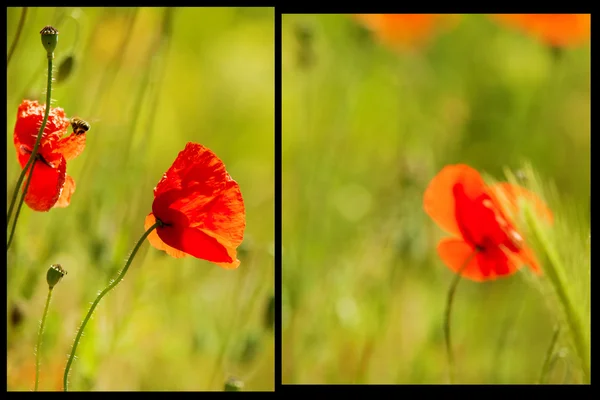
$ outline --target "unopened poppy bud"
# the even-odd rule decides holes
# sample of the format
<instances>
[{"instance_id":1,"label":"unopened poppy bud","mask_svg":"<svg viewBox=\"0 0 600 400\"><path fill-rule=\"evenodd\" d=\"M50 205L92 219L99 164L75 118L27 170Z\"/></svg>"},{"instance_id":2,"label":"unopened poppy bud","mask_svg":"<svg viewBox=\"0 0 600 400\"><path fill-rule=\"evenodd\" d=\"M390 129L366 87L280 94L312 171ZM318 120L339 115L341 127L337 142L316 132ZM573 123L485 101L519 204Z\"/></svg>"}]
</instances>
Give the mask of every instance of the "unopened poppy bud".
<instances>
[{"instance_id":1,"label":"unopened poppy bud","mask_svg":"<svg viewBox=\"0 0 600 400\"><path fill-rule=\"evenodd\" d=\"M232 377L230 377L226 382L224 386L224 391L240 391L244 388L244 383L240 380L236 378Z\"/></svg>"},{"instance_id":2,"label":"unopened poppy bud","mask_svg":"<svg viewBox=\"0 0 600 400\"><path fill-rule=\"evenodd\" d=\"M57 46L58 36L59 32L54 27L50 26L46 26L40 31L42 43L48 54L52 54Z\"/></svg>"},{"instance_id":3,"label":"unopened poppy bud","mask_svg":"<svg viewBox=\"0 0 600 400\"><path fill-rule=\"evenodd\" d=\"M55 285L63 278L63 276L67 274L67 271L63 269L61 265L59 264L52 264L47 273L47 282L49 286L49 289L52 290Z\"/></svg>"},{"instance_id":4,"label":"unopened poppy bud","mask_svg":"<svg viewBox=\"0 0 600 400\"><path fill-rule=\"evenodd\" d=\"M75 56L71 54L64 58L59 65L56 76L56 83L60 83L66 80L71 74L73 70L75 63Z\"/></svg>"}]
</instances>

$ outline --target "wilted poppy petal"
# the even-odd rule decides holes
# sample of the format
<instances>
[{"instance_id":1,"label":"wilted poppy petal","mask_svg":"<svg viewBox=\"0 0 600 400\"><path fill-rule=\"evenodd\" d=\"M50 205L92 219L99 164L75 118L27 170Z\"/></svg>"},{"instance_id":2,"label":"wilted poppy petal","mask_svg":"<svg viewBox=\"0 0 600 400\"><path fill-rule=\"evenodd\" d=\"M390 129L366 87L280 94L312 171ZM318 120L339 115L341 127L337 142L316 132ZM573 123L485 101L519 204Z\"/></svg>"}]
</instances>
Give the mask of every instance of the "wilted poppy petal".
<instances>
[{"instance_id":1,"label":"wilted poppy petal","mask_svg":"<svg viewBox=\"0 0 600 400\"><path fill-rule=\"evenodd\" d=\"M18 109L17 118L14 131L14 142L16 147L24 145L31 149L33 148L40 128L42 124L45 111L45 105L41 105L36 101L23 100ZM42 140L51 143L59 140L66 131L69 124L69 120L65 115L63 108L54 108L50 107L49 116L43 133Z\"/></svg>"},{"instance_id":2,"label":"wilted poppy petal","mask_svg":"<svg viewBox=\"0 0 600 400\"><path fill-rule=\"evenodd\" d=\"M468 198L475 199L484 192L485 184L479 173L469 166L462 164L445 166L431 181L424 194L424 201L423 205L426 212L440 227L450 233L459 236L463 236L457 220L455 196L455 186L461 183L463 192Z\"/></svg>"},{"instance_id":3,"label":"wilted poppy petal","mask_svg":"<svg viewBox=\"0 0 600 400\"><path fill-rule=\"evenodd\" d=\"M63 208L69 206L71 197L74 192L76 187L75 182L71 176L67 175L59 198L54 206L55 207L59 207Z\"/></svg>"},{"instance_id":4,"label":"wilted poppy petal","mask_svg":"<svg viewBox=\"0 0 600 400\"><path fill-rule=\"evenodd\" d=\"M505 214L505 215L513 220L515 216L519 211L521 201L527 203L535 214L549 223L553 223L553 215L551 211L544 202L534 193L520 186L505 182L489 185L488 192Z\"/></svg>"},{"instance_id":5,"label":"wilted poppy petal","mask_svg":"<svg viewBox=\"0 0 600 400\"><path fill-rule=\"evenodd\" d=\"M150 241L151 245L155 247L156 249L164 251L171 256L175 258L182 258L187 256L187 254L170 246L163 242L158 235L155 228L148 236L148 240ZM146 230L156 223L156 219L151 212L145 219L144 228Z\"/></svg>"},{"instance_id":6,"label":"wilted poppy petal","mask_svg":"<svg viewBox=\"0 0 600 400\"><path fill-rule=\"evenodd\" d=\"M84 150L86 142L86 134L84 133L78 135L74 133L70 135L59 140L54 148L54 152L62 154L67 161L76 158Z\"/></svg>"},{"instance_id":7,"label":"wilted poppy petal","mask_svg":"<svg viewBox=\"0 0 600 400\"><path fill-rule=\"evenodd\" d=\"M25 197L25 203L32 209L36 211L48 211L54 206L58 199L66 178L66 162L63 158L57 168L52 168L37 159L34 163L34 169L29 188ZM28 178L29 173L26 174L25 183Z\"/></svg>"},{"instance_id":8,"label":"wilted poppy petal","mask_svg":"<svg viewBox=\"0 0 600 400\"><path fill-rule=\"evenodd\" d=\"M203 259L208 261L222 263L230 263L234 262L227 249L214 238L197 229L182 227L178 225L166 226L156 228L159 238L168 245L195 257Z\"/></svg>"},{"instance_id":9,"label":"wilted poppy petal","mask_svg":"<svg viewBox=\"0 0 600 400\"><path fill-rule=\"evenodd\" d=\"M453 272L457 273L463 269L462 276L475 281L482 281L487 279L482 273L475 255L475 248L463 240L451 238L445 238L440 241L437 247L438 254L442 260ZM464 267L466 262L468 262L468 266Z\"/></svg>"}]
</instances>

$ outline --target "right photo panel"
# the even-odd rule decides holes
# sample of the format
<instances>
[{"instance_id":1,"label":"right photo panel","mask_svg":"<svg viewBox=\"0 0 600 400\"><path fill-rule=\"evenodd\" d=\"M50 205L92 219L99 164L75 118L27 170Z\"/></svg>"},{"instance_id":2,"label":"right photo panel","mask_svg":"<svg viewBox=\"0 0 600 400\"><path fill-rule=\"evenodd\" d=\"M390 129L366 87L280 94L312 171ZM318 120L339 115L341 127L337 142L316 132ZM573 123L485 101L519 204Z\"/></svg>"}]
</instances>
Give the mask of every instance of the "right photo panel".
<instances>
[{"instance_id":1,"label":"right photo panel","mask_svg":"<svg viewBox=\"0 0 600 400\"><path fill-rule=\"evenodd\" d=\"M591 116L590 14L283 14L282 19L282 235L281 239L282 269L282 384L590 384L590 270Z\"/></svg>"}]
</instances>

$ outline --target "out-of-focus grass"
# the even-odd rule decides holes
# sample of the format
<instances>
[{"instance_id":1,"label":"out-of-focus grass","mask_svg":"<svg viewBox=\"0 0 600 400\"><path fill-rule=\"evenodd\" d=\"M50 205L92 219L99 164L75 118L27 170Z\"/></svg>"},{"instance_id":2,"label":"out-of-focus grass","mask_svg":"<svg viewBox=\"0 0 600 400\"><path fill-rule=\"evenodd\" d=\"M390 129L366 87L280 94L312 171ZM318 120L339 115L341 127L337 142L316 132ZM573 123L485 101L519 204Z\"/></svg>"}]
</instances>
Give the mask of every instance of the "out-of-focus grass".
<instances>
[{"instance_id":1,"label":"out-of-focus grass","mask_svg":"<svg viewBox=\"0 0 600 400\"><path fill-rule=\"evenodd\" d=\"M422 383L447 382L447 368L442 327L446 294L453 276L436 255L436 244L445 234L422 211L422 195L431 178L446 164L465 163L502 181L505 167L516 171L526 161L532 164L543 182L555 184L575 223L559 223L559 227L580 227L569 239L576 242L589 233L590 163L590 45L565 50L559 57L537 40L501 25L482 15L465 15L457 26L435 37L428 47L412 53L395 53L380 45L347 15L283 15L283 155L283 277L283 383L311 382ZM458 382L471 383L537 383L558 316L546 304L546 297L519 275L487 283L460 282L453 308L452 331ZM571 355L555 361L545 380L551 382L581 382ZM558 352L564 354L564 342L560 338ZM565 262L576 263L577 259L566 257ZM576 248L590 250L580 243Z\"/></svg>"},{"instance_id":2,"label":"out-of-focus grass","mask_svg":"<svg viewBox=\"0 0 600 400\"><path fill-rule=\"evenodd\" d=\"M53 105L64 108L68 116L78 116L91 123L85 151L68 165L68 174L75 179L77 187L69 207L36 214L24 206L7 260L8 298L7 380L9 390L32 390L34 381L34 346L47 288L45 273L51 263L60 263L69 273L54 290L42 346L40 390L62 390L62 376L77 328L99 290L114 278L143 232L144 217L151 211L154 187L188 141L199 142L213 150L225 163L230 174L239 184L245 201L247 222L244 242L239 250L240 268L230 271L196 258L174 259L144 243L124 280L101 302L83 336L70 375L70 390L222 390L230 376L242 380L245 390L273 390L274 356L272 329L264 320L274 291L273 253L274 95L274 11L270 8L30 8L19 44L7 70L7 199L12 195L19 172L12 137L17 107L24 98L45 102L46 60L38 32L46 25L52 25L60 31L55 57L55 75L64 59L74 57L74 67L69 77L53 84ZM8 8L8 47L15 34L21 8Z\"/></svg>"}]
</instances>

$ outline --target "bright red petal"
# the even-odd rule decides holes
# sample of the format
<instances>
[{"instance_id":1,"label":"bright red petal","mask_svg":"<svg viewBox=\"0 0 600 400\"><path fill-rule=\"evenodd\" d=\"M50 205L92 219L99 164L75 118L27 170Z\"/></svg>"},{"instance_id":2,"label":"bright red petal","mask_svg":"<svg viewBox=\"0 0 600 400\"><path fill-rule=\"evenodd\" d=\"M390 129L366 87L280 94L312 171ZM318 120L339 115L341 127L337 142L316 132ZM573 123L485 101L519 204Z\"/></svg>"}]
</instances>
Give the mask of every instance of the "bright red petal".
<instances>
[{"instance_id":1,"label":"bright red petal","mask_svg":"<svg viewBox=\"0 0 600 400\"><path fill-rule=\"evenodd\" d=\"M37 159L34 163L34 169L29 188L25 197L25 203L32 209L36 211L48 211L55 205L59 198L66 179L66 162L63 158L57 168L52 168ZM27 181L29 173L27 173L24 182Z\"/></svg>"},{"instance_id":2,"label":"bright red petal","mask_svg":"<svg viewBox=\"0 0 600 400\"><path fill-rule=\"evenodd\" d=\"M463 271L462 276L468 279L479 282L488 280L492 280L500 276L507 276L513 273L517 270L517 266L509 260L505 254L497 247L492 247L489 251L479 252L475 254L475 248L462 240L448 238L440 241L437 248L439 256L448 267L456 273L463 269L467 261L468 265Z\"/></svg>"},{"instance_id":3,"label":"bright red petal","mask_svg":"<svg viewBox=\"0 0 600 400\"><path fill-rule=\"evenodd\" d=\"M18 108L17 118L14 131L14 144L18 151L21 145L26 146L29 150L33 149L39 130L42 124L45 111L45 105L41 105L36 101L24 100ZM66 117L63 108L53 108L51 107L46 125L42 137L42 142L54 143L60 139L66 131L70 121Z\"/></svg>"},{"instance_id":4,"label":"bright red petal","mask_svg":"<svg viewBox=\"0 0 600 400\"><path fill-rule=\"evenodd\" d=\"M469 166L462 164L445 166L432 180L425 191L423 204L425 212L443 229L452 234L459 236L463 236L457 218L455 195L454 189L457 184L461 184L463 188L463 192L470 198L474 199L483 193L485 184L478 172Z\"/></svg>"},{"instance_id":5,"label":"bright red petal","mask_svg":"<svg viewBox=\"0 0 600 400\"><path fill-rule=\"evenodd\" d=\"M160 227L156 229L159 237L163 242L172 247L195 257L203 259L208 261L220 263L231 263L235 261L230 256L226 248L219 243L216 239L199 230L191 228L187 228L174 225L175 226L168 226Z\"/></svg>"},{"instance_id":6,"label":"bright red petal","mask_svg":"<svg viewBox=\"0 0 600 400\"><path fill-rule=\"evenodd\" d=\"M53 207L58 207L62 208L67 207L70 203L71 196L74 192L76 187L75 182L72 177L66 174L66 179L59 198Z\"/></svg>"},{"instance_id":7,"label":"bright red petal","mask_svg":"<svg viewBox=\"0 0 600 400\"><path fill-rule=\"evenodd\" d=\"M151 245L160 250L165 251L169 255L175 258L182 258L187 256L187 254L170 246L163 242L158 235L155 228L148 236L148 240L150 241ZM144 229L146 230L155 224L156 220L153 214L151 213L145 218Z\"/></svg>"},{"instance_id":8,"label":"bright red petal","mask_svg":"<svg viewBox=\"0 0 600 400\"><path fill-rule=\"evenodd\" d=\"M167 171L154 190L155 198L166 192L176 189L183 189L188 190L194 188L194 191L200 192L209 199L220 192L224 186L231 178L227 173L223 162L210 150L202 145L189 142L186 146L184 150L180 152L172 165Z\"/></svg>"},{"instance_id":9,"label":"bright red petal","mask_svg":"<svg viewBox=\"0 0 600 400\"><path fill-rule=\"evenodd\" d=\"M59 140L54 149L54 152L62 154L67 161L76 158L84 150L86 142L86 134L84 133L78 135L74 133L70 135Z\"/></svg>"},{"instance_id":10,"label":"bright red petal","mask_svg":"<svg viewBox=\"0 0 600 400\"><path fill-rule=\"evenodd\" d=\"M153 204L153 214L169 227L164 228L176 228L177 235L183 235L183 230L190 228L185 241L172 238L166 240L161 236L166 243L189 254L218 263L225 263L225 268L235 268L239 263L236 258L236 248L242 242L245 225L245 209L239 186L228 174L223 163L208 149L198 144L188 143L155 189L155 200ZM195 255L204 253L193 249L197 246L191 246L193 254L179 247L192 242L197 236L203 242L216 243L218 251L210 250L210 254L222 252L218 260Z\"/></svg>"}]
</instances>

